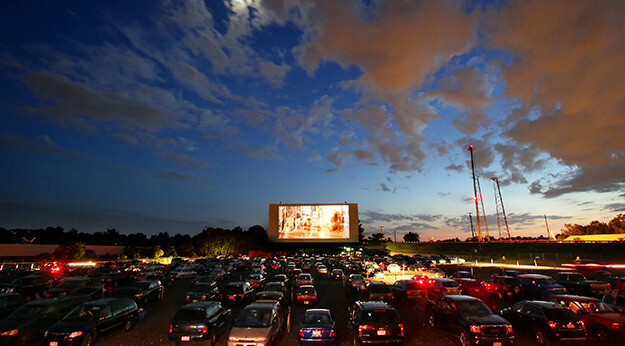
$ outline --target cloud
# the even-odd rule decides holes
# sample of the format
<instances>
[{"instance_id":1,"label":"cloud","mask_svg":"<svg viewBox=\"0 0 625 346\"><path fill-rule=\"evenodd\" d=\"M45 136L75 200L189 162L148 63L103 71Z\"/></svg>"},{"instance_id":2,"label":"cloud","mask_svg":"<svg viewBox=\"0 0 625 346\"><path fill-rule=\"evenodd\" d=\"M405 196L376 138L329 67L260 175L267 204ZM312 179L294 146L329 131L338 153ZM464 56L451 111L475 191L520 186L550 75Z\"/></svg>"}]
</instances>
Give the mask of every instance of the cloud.
<instances>
[{"instance_id":1,"label":"cloud","mask_svg":"<svg viewBox=\"0 0 625 346\"><path fill-rule=\"evenodd\" d=\"M53 141L48 135L39 136L40 142L35 142L21 136L10 134L0 134L0 146L16 150L41 154L48 154L74 158L84 160L93 160L93 158L80 152L64 148Z\"/></svg>"},{"instance_id":2,"label":"cloud","mask_svg":"<svg viewBox=\"0 0 625 346\"><path fill-rule=\"evenodd\" d=\"M362 221L367 223L384 222L388 222L388 223L400 221L420 221L433 222L441 218L441 215L431 214L433 215L425 214L416 214L412 215L408 214L392 214L382 213L374 211L364 211L359 213L365 217Z\"/></svg>"},{"instance_id":3,"label":"cloud","mask_svg":"<svg viewBox=\"0 0 625 346\"><path fill-rule=\"evenodd\" d=\"M203 168L209 165L197 159L191 157L185 154L181 154L169 152L160 152L156 156L166 159L175 163L175 165L181 168L196 169Z\"/></svg>"},{"instance_id":4,"label":"cloud","mask_svg":"<svg viewBox=\"0 0 625 346\"><path fill-rule=\"evenodd\" d=\"M186 173L168 170L168 171L163 172L156 174L159 176L166 179L176 180L180 180L193 181L194 179L192 176Z\"/></svg>"},{"instance_id":5,"label":"cloud","mask_svg":"<svg viewBox=\"0 0 625 346\"><path fill-rule=\"evenodd\" d=\"M625 212L625 203L612 203L604 206L603 210L608 210L614 212Z\"/></svg>"},{"instance_id":6,"label":"cloud","mask_svg":"<svg viewBox=\"0 0 625 346\"><path fill-rule=\"evenodd\" d=\"M380 189L385 192L388 192L393 191L384 183L379 183Z\"/></svg>"}]
</instances>

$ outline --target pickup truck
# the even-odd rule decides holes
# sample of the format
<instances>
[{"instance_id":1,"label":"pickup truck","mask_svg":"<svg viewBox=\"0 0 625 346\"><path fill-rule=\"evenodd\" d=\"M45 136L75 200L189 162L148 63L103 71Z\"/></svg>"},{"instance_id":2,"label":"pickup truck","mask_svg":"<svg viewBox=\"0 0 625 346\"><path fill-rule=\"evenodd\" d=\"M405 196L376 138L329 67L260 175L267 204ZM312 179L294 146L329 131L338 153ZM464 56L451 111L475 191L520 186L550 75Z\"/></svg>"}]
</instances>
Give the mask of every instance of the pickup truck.
<instances>
[{"instance_id":1,"label":"pickup truck","mask_svg":"<svg viewBox=\"0 0 625 346\"><path fill-rule=\"evenodd\" d=\"M570 272L559 272L553 275L553 277L557 283L566 287L567 291L572 294L595 296L600 296L607 290L612 289L609 283L605 281L592 280L588 280L582 273L574 271Z\"/></svg>"}]
</instances>

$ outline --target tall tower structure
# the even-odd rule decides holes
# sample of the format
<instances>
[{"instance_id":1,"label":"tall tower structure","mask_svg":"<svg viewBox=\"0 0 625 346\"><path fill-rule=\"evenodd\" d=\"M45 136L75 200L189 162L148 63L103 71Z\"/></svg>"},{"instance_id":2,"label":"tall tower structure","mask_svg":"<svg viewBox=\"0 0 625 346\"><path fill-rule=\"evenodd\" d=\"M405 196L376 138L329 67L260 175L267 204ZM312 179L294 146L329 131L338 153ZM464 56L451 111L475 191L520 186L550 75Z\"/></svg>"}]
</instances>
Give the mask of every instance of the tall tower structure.
<instances>
[{"instance_id":1,"label":"tall tower structure","mask_svg":"<svg viewBox=\"0 0 625 346\"><path fill-rule=\"evenodd\" d=\"M501 234L502 226L502 222L507 233L507 239L510 240L511 238L503 201L501 194L499 182L499 178L495 177L492 177L494 188L496 209L497 215L497 219L499 232L499 236L500 240L502 236Z\"/></svg>"},{"instance_id":2,"label":"tall tower structure","mask_svg":"<svg viewBox=\"0 0 625 346\"><path fill-rule=\"evenodd\" d=\"M476 207L476 211L477 231L478 241L483 241L484 237L482 234L482 228L484 228L487 240L489 240L489 236L485 213L484 211L483 198L481 192L481 188L479 183L479 179L476 174L474 162L473 152L474 148L471 144L468 149L470 153L471 161L472 175L474 191L474 199Z\"/></svg>"}]
</instances>

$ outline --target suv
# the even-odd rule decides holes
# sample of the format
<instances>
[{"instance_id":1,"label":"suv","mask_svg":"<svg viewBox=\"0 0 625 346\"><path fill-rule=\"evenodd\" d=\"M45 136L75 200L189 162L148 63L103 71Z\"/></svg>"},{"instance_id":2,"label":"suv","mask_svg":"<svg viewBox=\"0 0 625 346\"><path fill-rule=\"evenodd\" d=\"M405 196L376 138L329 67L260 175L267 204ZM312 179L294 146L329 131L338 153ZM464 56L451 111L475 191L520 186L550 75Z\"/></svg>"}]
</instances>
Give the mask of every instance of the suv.
<instances>
[{"instance_id":1,"label":"suv","mask_svg":"<svg viewBox=\"0 0 625 346\"><path fill-rule=\"evenodd\" d=\"M609 306L599 299L574 295L553 295L549 299L563 305L567 306L581 318L590 334L594 336L600 341L606 343L616 334L625 335L625 314L615 311Z\"/></svg>"},{"instance_id":2,"label":"suv","mask_svg":"<svg viewBox=\"0 0 625 346\"><path fill-rule=\"evenodd\" d=\"M280 336L281 333L287 329L287 321L289 317L283 310L279 302L257 302L249 304L240 311L234 323L229 335L228 342L228 346L246 345L265 346L271 345L276 338Z\"/></svg>"},{"instance_id":3,"label":"suv","mask_svg":"<svg viewBox=\"0 0 625 346\"><path fill-rule=\"evenodd\" d=\"M185 298L186 302L192 302L212 300L219 300L220 294L217 284L214 282L208 282L206 283L198 283L192 287L191 291L187 292Z\"/></svg>"},{"instance_id":4,"label":"suv","mask_svg":"<svg viewBox=\"0 0 625 346\"><path fill-rule=\"evenodd\" d=\"M419 284L417 280L410 280L399 280L394 283L391 287L394 296L398 301L416 303L416 302L422 294L422 288Z\"/></svg>"},{"instance_id":5,"label":"suv","mask_svg":"<svg viewBox=\"0 0 625 346\"><path fill-rule=\"evenodd\" d=\"M543 298L550 295L559 294L566 294L566 288L558 283L551 277L546 275L534 274L522 274L517 276L517 277L523 286L527 294L535 298Z\"/></svg>"},{"instance_id":6,"label":"suv","mask_svg":"<svg viewBox=\"0 0 625 346\"><path fill-rule=\"evenodd\" d=\"M554 302L536 301L521 301L511 307L501 310L501 316L507 319L513 326L516 330L524 330L532 334L538 343L542 345L549 344L550 342L569 341L586 341L586 330L583 321L570 309Z\"/></svg>"},{"instance_id":7,"label":"suv","mask_svg":"<svg viewBox=\"0 0 625 346\"><path fill-rule=\"evenodd\" d=\"M357 301L353 306L348 309L349 319L349 323L354 332L354 344L369 343L388 343L402 344L404 340L404 327L396 310L392 306L387 303L378 301Z\"/></svg>"},{"instance_id":8,"label":"suv","mask_svg":"<svg viewBox=\"0 0 625 346\"><path fill-rule=\"evenodd\" d=\"M252 300L253 296L253 292L251 287L248 283L244 282L231 282L224 287L223 291L220 295L223 303L228 305L231 304L239 304L243 305L247 303Z\"/></svg>"},{"instance_id":9,"label":"suv","mask_svg":"<svg viewBox=\"0 0 625 346\"><path fill-rule=\"evenodd\" d=\"M174 316L169 328L168 339L175 342L204 341L208 341L210 345L214 345L217 341L218 335L229 329L232 320L231 311L222 306L219 302L209 301L188 304L178 309Z\"/></svg>"},{"instance_id":10,"label":"suv","mask_svg":"<svg viewBox=\"0 0 625 346\"><path fill-rule=\"evenodd\" d=\"M512 276L494 275L480 284L485 287L486 291L492 294L496 295L501 299L506 296L517 296L522 294L524 290L523 286L517 278Z\"/></svg>"},{"instance_id":11,"label":"suv","mask_svg":"<svg viewBox=\"0 0 625 346\"><path fill-rule=\"evenodd\" d=\"M460 295L461 291L459 284L455 280L446 278L432 278L427 281L426 288L427 292L426 292L428 299L433 300L437 300L446 295Z\"/></svg>"},{"instance_id":12,"label":"suv","mask_svg":"<svg viewBox=\"0 0 625 346\"><path fill-rule=\"evenodd\" d=\"M367 286L364 293L364 299L371 301L375 300L378 301L393 302L393 294L390 286L384 282L378 281L370 281Z\"/></svg>"},{"instance_id":13,"label":"suv","mask_svg":"<svg viewBox=\"0 0 625 346\"><path fill-rule=\"evenodd\" d=\"M105 298L84 303L78 306L66 315L58 322L50 327L44 335L42 345L49 345L53 343L60 345L89 345L93 344L98 336L104 333L120 327L128 332L135 326L139 319L139 310L134 300L126 297L119 298Z\"/></svg>"},{"instance_id":14,"label":"suv","mask_svg":"<svg viewBox=\"0 0 625 346\"><path fill-rule=\"evenodd\" d=\"M512 325L502 317L495 314L491 311L481 299L469 296L459 295L450 295L441 297L438 301L428 301L426 308L426 313L428 317L428 323L431 328L436 328L445 329L457 334L459 340L462 345L476 344L512 344L515 338L513 332Z\"/></svg>"},{"instance_id":15,"label":"suv","mask_svg":"<svg viewBox=\"0 0 625 346\"><path fill-rule=\"evenodd\" d=\"M138 281L132 286L120 287L114 290L112 294L114 297L123 296L128 297L135 300L136 303L144 307L151 299L153 301L162 300L164 296L164 289L160 281Z\"/></svg>"}]
</instances>

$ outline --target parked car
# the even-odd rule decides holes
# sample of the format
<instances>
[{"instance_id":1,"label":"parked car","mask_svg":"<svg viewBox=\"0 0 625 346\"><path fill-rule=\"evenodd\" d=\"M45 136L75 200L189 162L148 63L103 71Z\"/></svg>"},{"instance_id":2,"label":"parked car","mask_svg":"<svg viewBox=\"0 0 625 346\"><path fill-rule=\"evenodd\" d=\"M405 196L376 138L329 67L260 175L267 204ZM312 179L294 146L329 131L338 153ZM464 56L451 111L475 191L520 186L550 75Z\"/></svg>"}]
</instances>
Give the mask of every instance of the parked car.
<instances>
[{"instance_id":1,"label":"parked car","mask_svg":"<svg viewBox=\"0 0 625 346\"><path fill-rule=\"evenodd\" d=\"M415 303L419 297L423 295L424 291L424 287L419 285L418 281L409 279L410 280L397 280L394 284L390 286L393 294L394 299L398 301Z\"/></svg>"},{"instance_id":2,"label":"parked car","mask_svg":"<svg viewBox=\"0 0 625 346\"><path fill-rule=\"evenodd\" d=\"M349 324L353 330L354 338L354 344L376 343L383 344L402 344L404 340L404 327L397 312L394 307L385 302L375 301L356 301L353 306L348 309L349 319Z\"/></svg>"},{"instance_id":3,"label":"parked car","mask_svg":"<svg viewBox=\"0 0 625 346\"><path fill-rule=\"evenodd\" d=\"M580 295L599 296L603 294L607 290L612 289L609 283L605 281L592 280L588 280L582 273L573 271L571 272L559 272L554 274L553 277L557 283L565 287L568 293Z\"/></svg>"},{"instance_id":4,"label":"parked car","mask_svg":"<svg viewBox=\"0 0 625 346\"><path fill-rule=\"evenodd\" d=\"M446 273L439 268L435 267L433 267L425 270L423 273L431 278L444 278L446 277Z\"/></svg>"},{"instance_id":5,"label":"parked car","mask_svg":"<svg viewBox=\"0 0 625 346\"><path fill-rule=\"evenodd\" d=\"M232 323L232 317L231 310L224 307L221 303L213 301L203 301L188 304L178 309L173 318L169 328L168 339L178 343L207 341L211 345L215 345L220 334L229 329Z\"/></svg>"},{"instance_id":6,"label":"parked car","mask_svg":"<svg viewBox=\"0 0 625 346\"><path fill-rule=\"evenodd\" d=\"M18 277L8 285L5 286L0 290L4 293L19 293L27 297L34 299L42 297L46 291L50 288L52 281L48 275L31 274L24 276Z\"/></svg>"},{"instance_id":7,"label":"parked car","mask_svg":"<svg viewBox=\"0 0 625 346\"><path fill-rule=\"evenodd\" d=\"M73 290L78 288L87 286L92 284L93 279L83 276L77 277L67 277L63 279L59 284L50 289L45 292L45 297L54 297L63 296L69 293Z\"/></svg>"},{"instance_id":8,"label":"parked car","mask_svg":"<svg viewBox=\"0 0 625 346\"><path fill-rule=\"evenodd\" d=\"M566 288L558 283L551 277L546 275L536 274L521 274L516 276L523 286L526 294L530 297L539 299L544 298L550 295L559 294L566 294Z\"/></svg>"},{"instance_id":9,"label":"parked car","mask_svg":"<svg viewBox=\"0 0 625 346\"><path fill-rule=\"evenodd\" d=\"M0 293L0 319L4 318L21 306L26 302L26 298L24 295L17 293Z\"/></svg>"},{"instance_id":10,"label":"parked car","mask_svg":"<svg viewBox=\"0 0 625 346\"><path fill-rule=\"evenodd\" d=\"M283 310L278 302L256 302L245 306L239 313L233 324L233 326L229 333L228 346L246 345L251 344L257 346L268 346L287 329L287 322L288 316L284 314Z\"/></svg>"},{"instance_id":11,"label":"parked car","mask_svg":"<svg viewBox=\"0 0 625 346\"><path fill-rule=\"evenodd\" d=\"M133 329L140 317L140 312L134 300L126 297L120 297L118 298L104 298L97 300L84 303L75 308L47 330L42 341L42 346L63 345L90 345L94 343L100 335L122 327L127 332Z\"/></svg>"},{"instance_id":12,"label":"parked car","mask_svg":"<svg viewBox=\"0 0 625 346\"><path fill-rule=\"evenodd\" d=\"M113 291L112 296L117 297L128 297L132 299L141 306L145 306L150 301L162 300L164 296L164 289L160 281L139 281L130 286L120 287Z\"/></svg>"},{"instance_id":13,"label":"parked car","mask_svg":"<svg viewBox=\"0 0 625 346\"><path fill-rule=\"evenodd\" d=\"M458 282L461 294L468 295L479 298L484 300L488 296L488 292L486 290L476 279L468 278L460 278L455 280Z\"/></svg>"},{"instance_id":14,"label":"parked car","mask_svg":"<svg viewBox=\"0 0 625 346\"><path fill-rule=\"evenodd\" d=\"M501 310L501 315L512 324L515 331L523 331L532 335L538 343L542 345L564 341L585 341L587 335L584 323L572 310L567 307L553 302L524 300L510 307Z\"/></svg>"},{"instance_id":15,"label":"parked car","mask_svg":"<svg viewBox=\"0 0 625 346\"><path fill-rule=\"evenodd\" d=\"M294 286L297 287L304 285L313 285L314 281L314 279L312 275L308 273L303 273L298 275L294 282Z\"/></svg>"},{"instance_id":16,"label":"parked car","mask_svg":"<svg viewBox=\"0 0 625 346\"><path fill-rule=\"evenodd\" d=\"M134 283L134 279L132 275L128 272L113 272L106 275L102 276L101 280L104 287L110 294L116 289L123 286L130 286Z\"/></svg>"},{"instance_id":17,"label":"parked car","mask_svg":"<svg viewBox=\"0 0 625 346\"><path fill-rule=\"evenodd\" d=\"M220 300L220 294L218 286L215 282L209 282L205 283L199 283L193 286L190 291L185 294L185 300L187 303L191 303L199 301L216 300Z\"/></svg>"},{"instance_id":18,"label":"parked car","mask_svg":"<svg viewBox=\"0 0 625 346\"><path fill-rule=\"evenodd\" d=\"M378 281L369 281L364 292L364 300L373 301L371 300L379 301L383 301L391 303L394 299L392 291L390 286L384 282Z\"/></svg>"},{"instance_id":19,"label":"parked car","mask_svg":"<svg viewBox=\"0 0 625 346\"><path fill-rule=\"evenodd\" d=\"M318 299L317 291L313 285L303 285L298 287L295 296L295 303L307 304L316 303Z\"/></svg>"},{"instance_id":20,"label":"parked car","mask_svg":"<svg viewBox=\"0 0 625 346\"><path fill-rule=\"evenodd\" d=\"M428 299L432 300L436 300L440 299L443 295L458 295L461 293L459 284L455 281L451 279L445 278L430 278L426 285L426 292Z\"/></svg>"},{"instance_id":21,"label":"parked car","mask_svg":"<svg viewBox=\"0 0 625 346\"><path fill-rule=\"evenodd\" d=\"M442 297L437 301L428 301L426 308L426 314L428 318L428 323L431 328L437 328L449 331L456 334L462 346L468 345L487 344L512 344L515 338L512 326L506 319L493 313L481 299L469 296L461 295L448 295Z\"/></svg>"},{"instance_id":22,"label":"parked car","mask_svg":"<svg viewBox=\"0 0 625 346\"><path fill-rule=\"evenodd\" d=\"M84 286L86 287L81 287L73 290L66 295L66 297L86 297L86 301L99 299L104 297L105 290L103 286Z\"/></svg>"},{"instance_id":23,"label":"parked car","mask_svg":"<svg viewBox=\"0 0 625 346\"><path fill-rule=\"evenodd\" d=\"M171 276L174 280L185 279L190 279L196 276L198 274L192 268L188 267L183 267L185 268L177 268L171 271L170 274L170 278Z\"/></svg>"},{"instance_id":24,"label":"parked car","mask_svg":"<svg viewBox=\"0 0 625 346\"><path fill-rule=\"evenodd\" d=\"M266 291L272 291L281 292L286 295L290 292L287 286L282 282L267 282L258 290L259 292Z\"/></svg>"},{"instance_id":25,"label":"parked car","mask_svg":"<svg viewBox=\"0 0 625 346\"><path fill-rule=\"evenodd\" d=\"M29 345L42 338L46 330L55 323L65 314L78 304L83 303L79 299L67 298L49 298L29 302L16 309L16 310L0 321L0 344L5 345L10 345L14 344L21 345Z\"/></svg>"},{"instance_id":26,"label":"parked car","mask_svg":"<svg viewBox=\"0 0 625 346\"><path fill-rule=\"evenodd\" d=\"M508 296L519 296L524 293L524 289L522 284L516 277L510 276L493 275L488 279L481 282L482 286L485 288L487 292L493 294L497 296L501 299Z\"/></svg>"},{"instance_id":27,"label":"parked car","mask_svg":"<svg viewBox=\"0 0 625 346\"><path fill-rule=\"evenodd\" d=\"M251 301L253 297L253 292L251 287L248 283L244 282L229 282L223 289L223 291L220 296L223 303L227 305L244 305Z\"/></svg>"},{"instance_id":28,"label":"parked car","mask_svg":"<svg viewBox=\"0 0 625 346\"><path fill-rule=\"evenodd\" d=\"M307 309L304 313L304 317L298 333L299 337L299 342L301 346L320 345L333 345L335 340L335 323L329 309Z\"/></svg>"},{"instance_id":29,"label":"parked car","mask_svg":"<svg viewBox=\"0 0 625 346\"><path fill-rule=\"evenodd\" d=\"M163 286L170 286L173 282L174 281L172 277L159 272L158 272L144 276L144 280L151 281L157 280L160 281Z\"/></svg>"},{"instance_id":30,"label":"parked car","mask_svg":"<svg viewBox=\"0 0 625 346\"><path fill-rule=\"evenodd\" d=\"M600 341L606 343L610 341L614 336L618 335L622 336L625 335L625 313L615 311L605 303L597 298L572 295L553 295L548 298L562 305L567 306L581 318L585 325L589 334L595 337Z\"/></svg>"},{"instance_id":31,"label":"parked car","mask_svg":"<svg viewBox=\"0 0 625 346\"><path fill-rule=\"evenodd\" d=\"M475 279L475 278L470 272L466 271L457 271L448 277L451 279L457 280L463 278Z\"/></svg>"}]
</instances>

